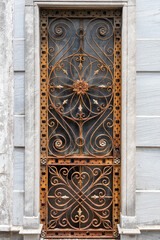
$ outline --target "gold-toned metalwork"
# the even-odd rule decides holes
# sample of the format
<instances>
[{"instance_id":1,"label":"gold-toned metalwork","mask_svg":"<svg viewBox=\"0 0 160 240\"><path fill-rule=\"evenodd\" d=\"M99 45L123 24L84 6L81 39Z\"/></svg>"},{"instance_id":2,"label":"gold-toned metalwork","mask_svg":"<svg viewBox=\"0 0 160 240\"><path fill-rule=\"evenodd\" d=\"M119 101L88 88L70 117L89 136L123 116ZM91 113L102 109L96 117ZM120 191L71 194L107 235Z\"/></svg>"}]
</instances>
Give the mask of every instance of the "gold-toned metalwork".
<instances>
[{"instance_id":1,"label":"gold-toned metalwork","mask_svg":"<svg viewBox=\"0 0 160 240\"><path fill-rule=\"evenodd\" d=\"M41 157L40 161L41 165L41 177L40 202L41 222L43 225L43 238L51 239L58 238L118 238L117 229L117 223L119 223L120 205L120 131L121 109L121 10L63 10L41 9L41 16L40 24L41 32Z\"/></svg>"}]
</instances>

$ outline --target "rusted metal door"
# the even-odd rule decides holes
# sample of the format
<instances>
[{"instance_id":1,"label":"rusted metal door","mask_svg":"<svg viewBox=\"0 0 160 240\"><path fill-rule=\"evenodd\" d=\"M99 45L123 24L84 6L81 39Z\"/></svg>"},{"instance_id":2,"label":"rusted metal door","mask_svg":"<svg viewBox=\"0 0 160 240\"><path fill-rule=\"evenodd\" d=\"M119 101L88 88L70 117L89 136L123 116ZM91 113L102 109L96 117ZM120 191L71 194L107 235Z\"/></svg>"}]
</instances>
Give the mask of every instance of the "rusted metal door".
<instances>
[{"instance_id":1,"label":"rusted metal door","mask_svg":"<svg viewBox=\"0 0 160 240\"><path fill-rule=\"evenodd\" d=\"M121 96L121 10L51 10L42 9L41 14L40 28L41 34L41 161L40 201L41 221L43 225L42 237L47 238L117 238L117 223L119 222L120 204L120 122L121 106L120 102Z\"/></svg>"}]
</instances>

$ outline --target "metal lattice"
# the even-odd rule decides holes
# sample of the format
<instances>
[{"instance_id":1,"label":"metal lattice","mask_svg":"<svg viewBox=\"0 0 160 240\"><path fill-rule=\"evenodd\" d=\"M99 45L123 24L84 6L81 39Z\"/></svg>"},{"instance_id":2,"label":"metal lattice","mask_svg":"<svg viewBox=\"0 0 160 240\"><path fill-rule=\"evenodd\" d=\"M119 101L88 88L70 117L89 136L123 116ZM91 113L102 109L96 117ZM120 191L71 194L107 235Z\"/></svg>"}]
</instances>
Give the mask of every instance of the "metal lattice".
<instances>
[{"instance_id":1,"label":"metal lattice","mask_svg":"<svg viewBox=\"0 0 160 240\"><path fill-rule=\"evenodd\" d=\"M120 203L120 125L121 103L121 10L50 10L41 10L41 124L41 200L40 205L41 217L41 221L43 228L42 234L44 238L96 238L100 236L102 238L117 238L117 223L119 223Z\"/></svg>"}]
</instances>

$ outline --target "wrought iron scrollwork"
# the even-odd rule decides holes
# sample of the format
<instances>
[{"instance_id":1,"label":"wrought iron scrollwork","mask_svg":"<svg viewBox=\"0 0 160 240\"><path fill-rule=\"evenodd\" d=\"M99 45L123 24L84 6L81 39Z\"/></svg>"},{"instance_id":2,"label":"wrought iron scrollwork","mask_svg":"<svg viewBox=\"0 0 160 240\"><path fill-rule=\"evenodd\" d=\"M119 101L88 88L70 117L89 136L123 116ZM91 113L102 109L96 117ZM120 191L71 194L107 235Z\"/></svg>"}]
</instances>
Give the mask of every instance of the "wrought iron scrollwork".
<instances>
[{"instance_id":1,"label":"wrought iron scrollwork","mask_svg":"<svg viewBox=\"0 0 160 240\"><path fill-rule=\"evenodd\" d=\"M121 10L74 10L40 9L41 53L41 95L40 105L41 109L40 122L41 127L40 134L40 168L41 172L40 189L40 216L43 227L41 236L45 239L72 238L93 238L107 238L112 239L119 238L117 230L117 223L119 223L120 213L120 181L121 147L120 137L121 115Z\"/></svg>"},{"instance_id":2,"label":"wrought iron scrollwork","mask_svg":"<svg viewBox=\"0 0 160 240\"><path fill-rule=\"evenodd\" d=\"M103 228L108 230L112 229L112 202L113 198L112 189L112 181L111 181L113 173L112 166L83 166L67 166L63 167L59 166L50 166L49 169L49 180L50 178L48 194L49 216L49 221L48 225L49 229L62 228L71 228L79 230L89 228L94 229L99 228Z\"/></svg>"},{"instance_id":3,"label":"wrought iron scrollwork","mask_svg":"<svg viewBox=\"0 0 160 240\"><path fill-rule=\"evenodd\" d=\"M49 115L48 119L49 133L49 154L55 156L64 156L74 154L83 154L95 156L107 156L111 154L113 147L113 86L113 36L114 30L112 20L106 19L93 19L86 22L81 20L75 22L70 19L55 19L49 22L49 104L48 109Z\"/></svg>"}]
</instances>

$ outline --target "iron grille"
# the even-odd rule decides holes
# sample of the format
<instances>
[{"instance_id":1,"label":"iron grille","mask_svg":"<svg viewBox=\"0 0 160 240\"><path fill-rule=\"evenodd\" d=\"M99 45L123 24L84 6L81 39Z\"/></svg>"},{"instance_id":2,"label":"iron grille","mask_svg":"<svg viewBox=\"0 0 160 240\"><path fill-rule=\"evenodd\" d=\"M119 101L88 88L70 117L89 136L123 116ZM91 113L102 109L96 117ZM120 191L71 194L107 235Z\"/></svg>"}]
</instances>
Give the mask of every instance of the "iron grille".
<instances>
[{"instance_id":1,"label":"iron grille","mask_svg":"<svg viewBox=\"0 0 160 240\"><path fill-rule=\"evenodd\" d=\"M96 238L99 236L102 238L118 238L117 223L119 222L120 204L120 120L121 106L120 101L121 93L121 10L51 10L43 9L41 12L41 204L41 221L43 225L42 236L48 238Z\"/></svg>"}]
</instances>

